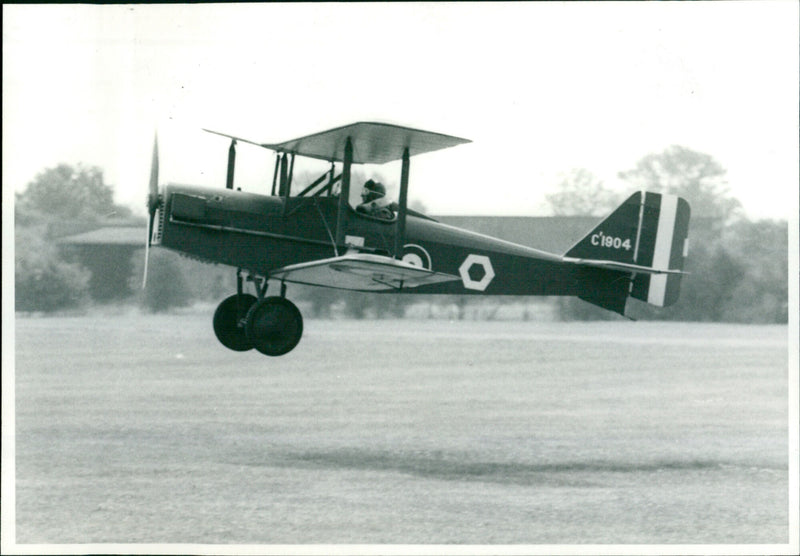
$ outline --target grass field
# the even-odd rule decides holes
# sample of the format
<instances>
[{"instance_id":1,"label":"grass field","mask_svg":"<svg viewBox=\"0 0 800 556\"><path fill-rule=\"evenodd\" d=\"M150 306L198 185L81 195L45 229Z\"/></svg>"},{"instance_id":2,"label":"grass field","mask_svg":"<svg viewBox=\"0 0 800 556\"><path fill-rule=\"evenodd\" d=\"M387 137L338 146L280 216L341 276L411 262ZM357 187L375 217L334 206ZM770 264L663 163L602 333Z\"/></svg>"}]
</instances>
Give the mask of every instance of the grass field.
<instances>
[{"instance_id":1,"label":"grass field","mask_svg":"<svg viewBox=\"0 0 800 556\"><path fill-rule=\"evenodd\" d=\"M304 339L295 351L281 358L226 351L214 338L208 313L171 316L20 318L16 321L16 525L17 543L223 543L227 544L364 543L560 544L565 543L788 543L787 327L648 323L565 323L398 321L307 321Z\"/></svg>"}]
</instances>

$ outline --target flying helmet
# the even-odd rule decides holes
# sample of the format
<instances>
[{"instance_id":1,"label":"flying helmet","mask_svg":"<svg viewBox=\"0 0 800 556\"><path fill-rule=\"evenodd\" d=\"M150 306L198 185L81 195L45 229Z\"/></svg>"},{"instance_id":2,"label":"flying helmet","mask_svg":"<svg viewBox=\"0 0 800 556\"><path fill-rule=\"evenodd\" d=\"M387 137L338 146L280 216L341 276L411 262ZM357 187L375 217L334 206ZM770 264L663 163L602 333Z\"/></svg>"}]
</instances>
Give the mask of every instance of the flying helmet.
<instances>
[{"instance_id":1,"label":"flying helmet","mask_svg":"<svg viewBox=\"0 0 800 556\"><path fill-rule=\"evenodd\" d=\"M386 194L386 189L384 185L369 178L365 183L361 194L363 202L371 202L383 198Z\"/></svg>"}]
</instances>

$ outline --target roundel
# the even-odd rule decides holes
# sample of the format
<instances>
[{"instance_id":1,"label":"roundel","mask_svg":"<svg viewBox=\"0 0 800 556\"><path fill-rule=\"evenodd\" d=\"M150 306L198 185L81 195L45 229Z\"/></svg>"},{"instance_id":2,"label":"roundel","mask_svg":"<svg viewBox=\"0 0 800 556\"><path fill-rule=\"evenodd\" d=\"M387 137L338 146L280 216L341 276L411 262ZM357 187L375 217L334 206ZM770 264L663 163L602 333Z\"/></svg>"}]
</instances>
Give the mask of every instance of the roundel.
<instances>
[{"instance_id":1,"label":"roundel","mask_svg":"<svg viewBox=\"0 0 800 556\"><path fill-rule=\"evenodd\" d=\"M473 254L469 254L459 268L459 273L465 288L473 290L484 291L493 279L495 275L490 259L486 256Z\"/></svg>"},{"instance_id":2,"label":"roundel","mask_svg":"<svg viewBox=\"0 0 800 556\"><path fill-rule=\"evenodd\" d=\"M414 244L406 244L403 248L403 252L402 261L408 264L430 270L431 268L431 259L429 253L421 246Z\"/></svg>"}]
</instances>

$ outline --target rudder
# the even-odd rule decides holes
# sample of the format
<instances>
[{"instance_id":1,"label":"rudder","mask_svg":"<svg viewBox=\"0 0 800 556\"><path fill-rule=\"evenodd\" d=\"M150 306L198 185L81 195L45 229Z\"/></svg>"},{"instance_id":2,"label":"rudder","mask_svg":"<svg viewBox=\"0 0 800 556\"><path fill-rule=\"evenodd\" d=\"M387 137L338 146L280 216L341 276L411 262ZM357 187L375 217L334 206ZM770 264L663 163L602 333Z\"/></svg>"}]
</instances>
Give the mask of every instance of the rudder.
<instances>
[{"instance_id":1,"label":"rudder","mask_svg":"<svg viewBox=\"0 0 800 556\"><path fill-rule=\"evenodd\" d=\"M644 193L644 215L641 227L643 240L640 244L639 264L659 270L683 270L685 259L688 255L688 229L691 211L688 202L678 196L656 193ZM656 306L663 307L673 304L678 301L682 274L637 274L632 283L630 296Z\"/></svg>"}]
</instances>

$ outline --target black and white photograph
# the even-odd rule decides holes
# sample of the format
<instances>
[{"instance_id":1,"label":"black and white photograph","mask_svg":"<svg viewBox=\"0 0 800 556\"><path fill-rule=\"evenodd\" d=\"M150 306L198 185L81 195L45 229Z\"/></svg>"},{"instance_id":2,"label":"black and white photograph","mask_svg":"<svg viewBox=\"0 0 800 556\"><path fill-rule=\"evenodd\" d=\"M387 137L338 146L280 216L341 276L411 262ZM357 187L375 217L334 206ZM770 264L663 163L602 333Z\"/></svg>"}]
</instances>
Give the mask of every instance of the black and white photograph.
<instances>
[{"instance_id":1,"label":"black and white photograph","mask_svg":"<svg viewBox=\"0 0 800 556\"><path fill-rule=\"evenodd\" d=\"M789 0L679 2L400 2L115 4L3 4L3 151L2 554L797 554L800 549L798 254L800 203L800 4Z\"/></svg>"}]
</instances>

